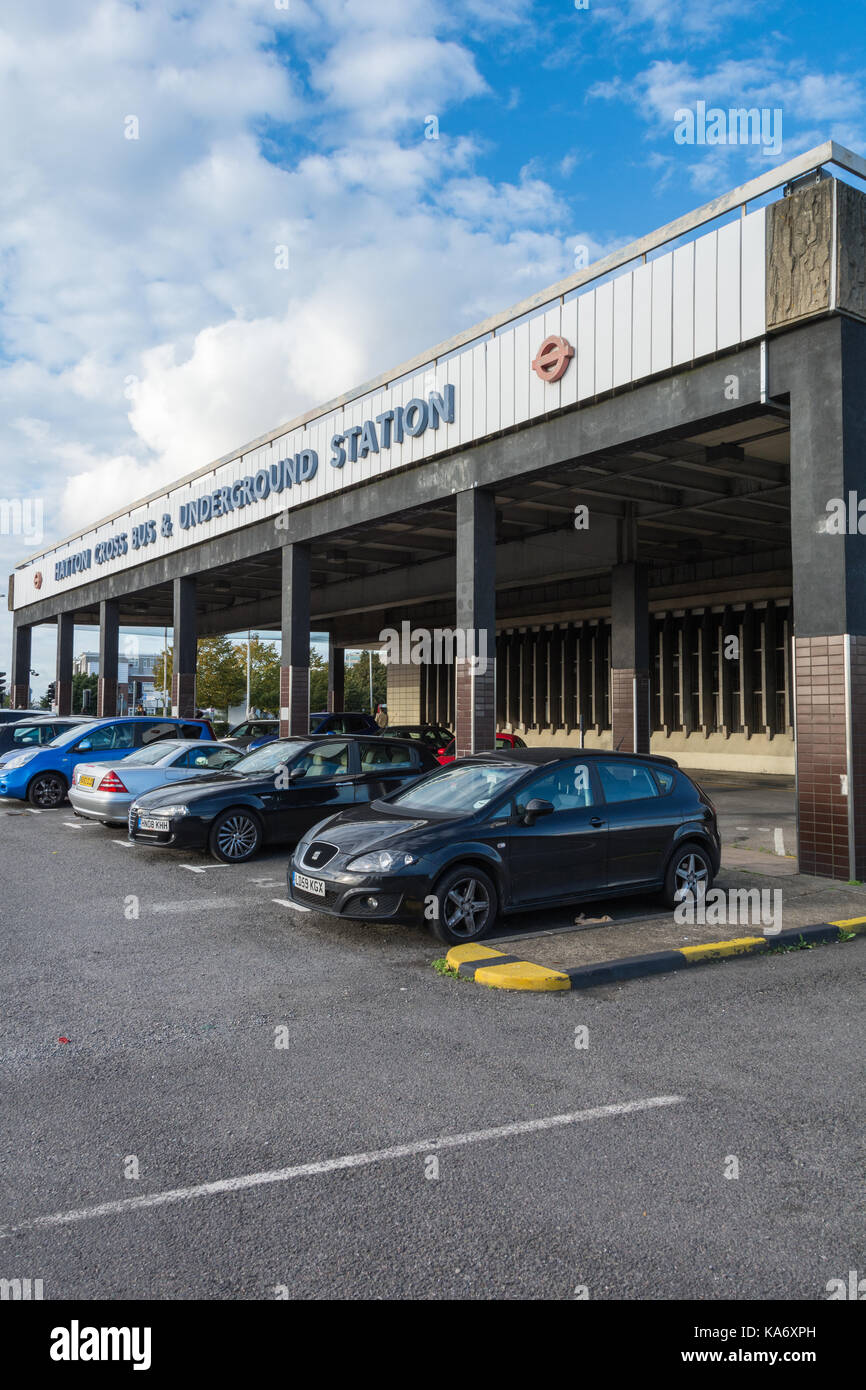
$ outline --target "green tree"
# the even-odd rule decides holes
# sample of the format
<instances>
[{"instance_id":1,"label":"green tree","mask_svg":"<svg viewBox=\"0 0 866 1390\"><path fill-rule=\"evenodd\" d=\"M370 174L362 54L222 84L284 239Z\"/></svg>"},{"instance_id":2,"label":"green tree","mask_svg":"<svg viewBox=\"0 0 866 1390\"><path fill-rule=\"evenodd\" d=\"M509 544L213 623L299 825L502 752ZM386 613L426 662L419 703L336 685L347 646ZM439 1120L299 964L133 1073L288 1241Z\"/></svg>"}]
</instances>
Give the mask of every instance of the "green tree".
<instances>
[{"instance_id":1,"label":"green tree","mask_svg":"<svg viewBox=\"0 0 866 1390\"><path fill-rule=\"evenodd\" d=\"M246 682L245 663L240 659L238 649L224 636L203 638L198 644L196 701L200 708L226 709L227 714L230 706L237 704L245 698Z\"/></svg>"},{"instance_id":2,"label":"green tree","mask_svg":"<svg viewBox=\"0 0 866 1390\"><path fill-rule=\"evenodd\" d=\"M280 698L280 657L274 643L264 643L257 638L253 638L250 647L250 703L252 707L278 714ZM246 670L246 642L238 648L240 660Z\"/></svg>"},{"instance_id":3,"label":"green tree","mask_svg":"<svg viewBox=\"0 0 866 1390\"><path fill-rule=\"evenodd\" d=\"M381 662L377 653L373 653L373 710L370 710L369 654L365 652L354 662L345 666L345 710L350 711L369 712L374 714L376 706L387 701L387 666Z\"/></svg>"},{"instance_id":4,"label":"green tree","mask_svg":"<svg viewBox=\"0 0 866 1390\"><path fill-rule=\"evenodd\" d=\"M164 656L162 652L158 655L154 668L154 691L160 692L164 689L168 691L170 699L171 682L173 671L173 649L169 647L165 656L165 671L164 667Z\"/></svg>"},{"instance_id":5,"label":"green tree","mask_svg":"<svg viewBox=\"0 0 866 1390\"><path fill-rule=\"evenodd\" d=\"M326 711L327 707L329 668L329 664L325 662L318 651L311 647L310 652L310 712Z\"/></svg>"},{"instance_id":6,"label":"green tree","mask_svg":"<svg viewBox=\"0 0 866 1390\"><path fill-rule=\"evenodd\" d=\"M77 672L72 678L72 713L81 713L84 709L83 695L84 691L90 691L90 696L87 713L95 714L97 705L97 694L98 680L96 675L85 675Z\"/></svg>"}]
</instances>

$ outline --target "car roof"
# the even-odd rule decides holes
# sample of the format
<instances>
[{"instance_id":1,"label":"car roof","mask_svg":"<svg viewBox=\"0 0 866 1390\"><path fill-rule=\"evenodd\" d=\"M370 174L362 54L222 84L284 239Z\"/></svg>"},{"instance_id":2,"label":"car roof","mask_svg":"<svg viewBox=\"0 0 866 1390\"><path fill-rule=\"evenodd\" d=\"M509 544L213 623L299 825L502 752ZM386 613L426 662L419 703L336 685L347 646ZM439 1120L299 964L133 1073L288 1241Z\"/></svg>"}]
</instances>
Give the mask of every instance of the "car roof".
<instances>
[{"instance_id":1,"label":"car roof","mask_svg":"<svg viewBox=\"0 0 866 1390\"><path fill-rule=\"evenodd\" d=\"M43 713L38 716L33 715L28 717L24 717L19 720L11 721L7 721L7 727L14 728L19 724L35 725L36 724L64 722L76 723L87 722L86 718L80 718L75 715L52 715Z\"/></svg>"},{"instance_id":2,"label":"car roof","mask_svg":"<svg viewBox=\"0 0 866 1390\"><path fill-rule=\"evenodd\" d=\"M468 755L460 761L484 761L512 763L517 762L532 766L552 764L566 760L580 759L631 762L636 761L660 764L677 768L678 764L674 759L664 755L616 752L600 749L589 750L571 747L511 747L506 749Z\"/></svg>"}]
</instances>

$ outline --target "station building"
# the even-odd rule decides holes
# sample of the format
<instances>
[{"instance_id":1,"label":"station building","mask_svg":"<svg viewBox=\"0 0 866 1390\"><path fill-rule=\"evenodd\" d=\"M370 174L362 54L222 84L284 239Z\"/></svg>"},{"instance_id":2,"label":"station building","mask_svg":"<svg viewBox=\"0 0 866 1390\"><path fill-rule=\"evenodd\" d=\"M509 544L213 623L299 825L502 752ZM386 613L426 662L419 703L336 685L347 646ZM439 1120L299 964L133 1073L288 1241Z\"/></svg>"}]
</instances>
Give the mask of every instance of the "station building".
<instances>
[{"instance_id":1,"label":"station building","mask_svg":"<svg viewBox=\"0 0 866 1390\"><path fill-rule=\"evenodd\" d=\"M8 586L13 617L12 703L25 706L33 625L56 623L58 709L70 710L74 624L99 626L99 710L116 711L120 628L125 624L174 627L173 708L182 716L195 710L196 641L203 636L271 626L282 633L281 726L284 733L308 730L310 631L330 633L330 707L342 707L343 651L401 634L403 655L389 665L388 696L391 723L437 719L455 728L458 755L491 748L497 727L519 732L527 741L670 753L686 768L796 773L800 870L843 879L866 878L866 197L866 160L830 142L771 171L457 336L21 563ZM426 656L424 633L467 635L453 662Z\"/></svg>"}]
</instances>

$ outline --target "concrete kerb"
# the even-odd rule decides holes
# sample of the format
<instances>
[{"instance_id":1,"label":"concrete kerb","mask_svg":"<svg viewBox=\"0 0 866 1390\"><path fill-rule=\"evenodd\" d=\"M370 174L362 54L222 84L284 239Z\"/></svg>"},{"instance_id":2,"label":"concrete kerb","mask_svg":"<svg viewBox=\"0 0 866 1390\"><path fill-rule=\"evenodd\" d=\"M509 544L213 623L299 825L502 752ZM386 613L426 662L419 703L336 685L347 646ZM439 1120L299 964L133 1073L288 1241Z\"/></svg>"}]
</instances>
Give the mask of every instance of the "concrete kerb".
<instances>
[{"instance_id":1,"label":"concrete kerb","mask_svg":"<svg viewBox=\"0 0 866 1390\"><path fill-rule=\"evenodd\" d=\"M685 969L698 964L816 943L839 941L849 935L866 934L866 916L783 930L772 936L746 937L597 962L562 971L539 965L482 945L461 945L450 948L446 957L448 963L459 975L491 988L543 992L575 990Z\"/></svg>"}]
</instances>

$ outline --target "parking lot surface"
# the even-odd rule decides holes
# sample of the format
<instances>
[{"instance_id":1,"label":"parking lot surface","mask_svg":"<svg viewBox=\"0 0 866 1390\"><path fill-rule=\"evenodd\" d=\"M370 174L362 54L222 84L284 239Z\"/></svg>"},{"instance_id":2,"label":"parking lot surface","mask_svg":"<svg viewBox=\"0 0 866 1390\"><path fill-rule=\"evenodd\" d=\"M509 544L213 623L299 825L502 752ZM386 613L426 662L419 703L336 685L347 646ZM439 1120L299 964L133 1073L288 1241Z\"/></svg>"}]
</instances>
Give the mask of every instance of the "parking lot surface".
<instances>
[{"instance_id":1,"label":"parking lot surface","mask_svg":"<svg viewBox=\"0 0 866 1390\"><path fill-rule=\"evenodd\" d=\"M568 1298L584 1287L592 1298L825 1298L826 1281L862 1264L861 1133L849 1086L862 1069L863 942L565 995L504 995L434 973L432 938L401 928L342 922L285 907L285 852L274 852L238 868L128 846L122 832L78 823L64 810L0 815L4 1011L0 1033L4 1081L0 1276L43 1278L46 1298L500 1297Z\"/></svg>"}]
</instances>

